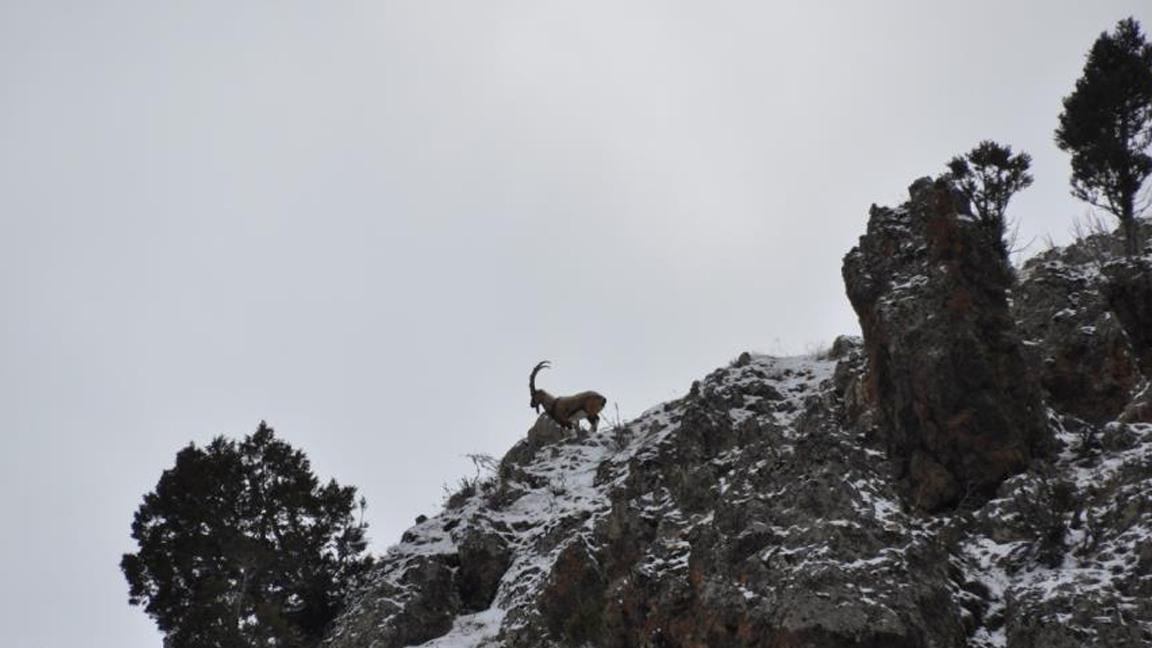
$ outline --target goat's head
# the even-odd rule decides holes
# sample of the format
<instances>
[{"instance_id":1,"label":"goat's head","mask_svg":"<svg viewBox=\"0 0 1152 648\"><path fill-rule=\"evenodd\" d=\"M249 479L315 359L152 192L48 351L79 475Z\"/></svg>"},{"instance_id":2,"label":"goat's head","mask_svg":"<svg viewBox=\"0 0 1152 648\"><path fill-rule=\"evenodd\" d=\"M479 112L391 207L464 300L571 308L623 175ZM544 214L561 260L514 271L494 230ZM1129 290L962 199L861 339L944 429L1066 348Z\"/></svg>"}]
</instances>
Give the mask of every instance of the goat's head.
<instances>
[{"instance_id":1,"label":"goat's head","mask_svg":"<svg viewBox=\"0 0 1152 648\"><path fill-rule=\"evenodd\" d=\"M537 374L541 369L548 368L551 364L546 360L537 364L530 374L530 396L531 394L530 406L538 412L543 404L542 399L543 393L535 387L534 381Z\"/></svg>"}]
</instances>

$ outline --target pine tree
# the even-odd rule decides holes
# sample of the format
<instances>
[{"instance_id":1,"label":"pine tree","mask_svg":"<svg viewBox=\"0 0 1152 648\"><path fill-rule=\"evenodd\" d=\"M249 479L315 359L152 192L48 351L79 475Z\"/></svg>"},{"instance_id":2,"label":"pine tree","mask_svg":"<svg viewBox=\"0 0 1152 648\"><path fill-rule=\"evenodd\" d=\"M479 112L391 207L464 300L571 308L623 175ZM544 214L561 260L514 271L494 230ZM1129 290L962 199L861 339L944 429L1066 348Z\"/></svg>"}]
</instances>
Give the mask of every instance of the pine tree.
<instances>
[{"instance_id":1,"label":"pine tree","mask_svg":"<svg viewBox=\"0 0 1152 648\"><path fill-rule=\"evenodd\" d=\"M355 520L356 488L339 486L334 480L320 486L304 453L275 438L273 430L262 422L258 430L238 443L218 437L202 450L191 443L177 454L175 466L163 473L154 492L146 494L132 524L132 536L140 547L138 553L124 555L120 565L130 586L130 604L144 606L166 636L165 648L247 648L256 646L303 647L315 646L329 622L337 615L354 579L372 563L365 554L365 525Z\"/></svg>"},{"instance_id":2,"label":"pine tree","mask_svg":"<svg viewBox=\"0 0 1152 648\"><path fill-rule=\"evenodd\" d=\"M1031 163L1030 155L1022 152L1013 156L1012 148L986 139L963 156L953 157L948 164L948 176L959 191L972 205L980 222L994 231L1002 243L1006 228L1005 212L1008 204L1013 195L1032 184L1034 178L1028 173Z\"/></svg>"},{"instance_id":3,"label":"pine tree","mask_svg":"<svg viewBox=\"0 0 1152 648\"><path fill-rule=\"evenodd\" d=\"M1152 171L1152 159L1147 152L1152 142L1152 49L1134 18L1127 18L1118 23L1114 32L1101 34L1089 52L1083 73L1072 93L1063 100L1064 107L1056 133L1056 142L1060 148L1072 154L1072 192L1076 197L1113 214L1119 219L1124 234L1126 254L1133 256L1140 250L1135 219L1138 215L1136 201L1141 187Z\"/></svg>"}]
</instances>

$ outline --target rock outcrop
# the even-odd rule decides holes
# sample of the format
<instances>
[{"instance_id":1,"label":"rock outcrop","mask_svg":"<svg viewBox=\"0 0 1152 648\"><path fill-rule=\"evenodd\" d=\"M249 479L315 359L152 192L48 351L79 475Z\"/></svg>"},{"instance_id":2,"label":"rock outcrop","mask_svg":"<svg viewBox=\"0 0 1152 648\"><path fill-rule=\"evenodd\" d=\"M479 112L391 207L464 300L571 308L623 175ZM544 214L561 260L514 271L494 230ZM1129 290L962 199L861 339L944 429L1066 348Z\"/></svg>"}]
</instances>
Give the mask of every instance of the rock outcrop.
<instances>
[{"instance_id":1,"label":"rock outcrop","mask_svg":"<svg viewBox=\"0 0 1152 648\"><path fill-rule=\"evenodd\" d=\"M1117 235L1100 232L1082 237L1067 247L1048 249L1024 263L1019 284L1013 291L1013 312L1022 335L1031 372L1039 378L1047 405L1059 412L1099 426L1122 415L1127 422L1152 421L1146 407L1147 376L1152 374L1152 266L1147 259L1124 259L1122 242ZM1146 223L1141 228L1152 230Z\"/></svg>"},{"instance_id":2,"label":"rock outcrop","mask_svg":"<svg viewBox=\"0 0 1152 648\"><path fill-rule=\"evenodd\" d=\"M1013 278L995 231L978 223L946 182L922 179L911 185L909 202L898 208L872 207L867 232L845 258L843 273L848 296L861 322L869 364L869 394L878 407L889 453L916 506L934 511L967 498L988 499L1004 479L1025 469L1034 455L1044 450L1047 433L1040 390L1026 363L1007 299Z\"/></svg>"},{"instance_id":3,"label":"rock outcrop","mask_svg":"<svg viewBox=\"0 0 1152 648\"><path fill-rule=\"evenodd\" d=\"M452 495L440 515L420 519L380 561L331 630L326 648L596 647L699 648L1060 648L1076 646L1141 647L1152 645L1152 435L1146 361L1146 303L1137 262L1081 254L1084 242L1040 255L1015 281L1001 254L940 183L917 182L910 203L895 209L874 208L867 233L845 262L845 277L865 338L843 337L818 357L778 358L747 353L692 385L685 396L593 434L571 434L542 417L489 475Z\"/></svg>"},{"instance_id":4,"label":"rock outcrop","mask_svg":"<svg viewBox=\"0 0 1152 648\"><path fill-rule=\"evenodd\" d=\"M1145 374L1152 374L1152 258L1146 257L1137 259L1117 259L1104 266L1105 288L1109 305L1123 326L1137 354Z\"/></svg>"},{"instance_id":5,"label":"rock outcrop","mask_svg":"<svg viewBox=\"0 0 1152 648\"><path fill-rule=\"evenodd\" d=\"M684 398L654 409L626 425L583 438L569 436L550 445L526 440L509 452L499 473L459 505L411 529L338 625L328 645L341 648L396 647L440 633L440 639L427 645L571 646L963 646L971 624L954 598L956 571L927 524L906 511L887 476L891 469L879 450L863 442L846 417L837 385L857 385L864 359L857 342L841 340L841 380L834 380L837 359L784 359L749 355L705 378ZM480 573L503 573L489 612L468 611L462 589L466 549L475 528L501 536L490 544L512 549L508 566L482 551ZM428 607L433 600L458 617L450 631ZM453 574L427 567L444 564Z\"/></svg>"}]
</instances>

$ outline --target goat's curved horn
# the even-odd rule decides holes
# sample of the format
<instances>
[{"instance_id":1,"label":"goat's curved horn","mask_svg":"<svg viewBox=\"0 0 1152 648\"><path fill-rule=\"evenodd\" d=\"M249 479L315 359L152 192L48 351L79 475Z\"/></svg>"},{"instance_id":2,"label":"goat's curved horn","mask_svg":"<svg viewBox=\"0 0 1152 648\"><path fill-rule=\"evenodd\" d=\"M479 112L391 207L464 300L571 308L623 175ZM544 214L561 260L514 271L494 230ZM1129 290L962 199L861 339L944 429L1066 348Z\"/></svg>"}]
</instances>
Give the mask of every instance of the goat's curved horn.
<instances>
[{"instance_id":1,"label":"goat's curved horn","mask_svg":"<svg viewBox=\"0 0 1152 648\"><path fill-rule=\"evenodd\" d=\"M535 395L537 391L534 384L534 380L538 372L542 369L550 367L550 362L546 360L540 362L535 366L530 375L530 407L536 407Z\"/></svg>"}]
</instances>

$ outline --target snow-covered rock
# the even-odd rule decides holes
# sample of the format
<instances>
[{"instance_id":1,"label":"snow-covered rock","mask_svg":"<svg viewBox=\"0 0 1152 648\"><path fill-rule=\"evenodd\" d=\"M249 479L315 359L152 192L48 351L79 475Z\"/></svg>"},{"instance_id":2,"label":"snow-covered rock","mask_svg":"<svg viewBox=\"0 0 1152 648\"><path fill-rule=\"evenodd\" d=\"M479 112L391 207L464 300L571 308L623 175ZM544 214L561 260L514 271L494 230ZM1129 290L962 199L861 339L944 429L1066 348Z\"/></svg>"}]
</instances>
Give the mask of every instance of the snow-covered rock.
<instances>
[{"instance_id":1,"label":"snow-covered rock","mask_svg":"<svg viewBox=\"0 0 1152 648\"><path fill-rule=\"evenodd\" d=\"M954 605L949 561L931 529L937 524L906 513L888 479L890 467L881 450L841 423L841 395L836 392L836 360L746 355L695 384L686 397L650 410L628 424L543 445L526 440L509 452L498 475L453 507L411 529L384 559L373 580L339 622L328 643L336 647L401 646L427 641L429 646L664 645L835 645L843 636L874 645L958 645L965 632L962 609ZM512 551L489 609L470 611L452 585L467 563L461 547L476 534L497 536ZM855 363L860 364L859 346L842 342Z\"/></svg>"},{"instance_id":2,"label":"snow-covered rock","mask_svg":"<svg viewBox=\"0 0 1152 648\"><path fill-rule=\"evenodd\" d=\"M746 354L693 384L685 396L595 433L571 434L542 416L490 475L450 497L443 512L410 528L380 561L329 633L328 648L602 646L607 647L736 647L1054 648L1089 646L1130 648L1152 645L1152 424L1140 422L1148 408L1147 327L1141 262L1123 262L1123 283L1114 282L1075 246L1027 266L1014 287L1000 265L989 283L968 263L1002 259L1000 253L941 259L979 242L968 219L914 222L927 208L874 209L864 253L890 255L883 261L856 258L856 296L885 329L863 326L867 339L841 338L821 357L783 358ZM1127 354L1111 365L1135 372L1117 397L1112 385L1078 401L1055 396L1049 375L1042 391L1012 383L1020 370L1043 375L1042 360L1064 353L1073 367L1110 367L1091 356L1122 342ZM949 445L928 443L932 418L955 433L1008 439L1008 448L1032 448L1042 435L1045 451L1011 457L1010 470L984 470L994 456L951 460ZM967 387L962 370L944 363L955 340L972 342L997 381ZM949 479L980 488L927 506L907 478L918 471L921 479ZM1061 350L1091 328L1110 339L1103 345ZM914 398L893 401L877 380L893 381ZM901 358L879 374L876 359L895 350ZM940 199L939 186L920 183L922 200ZM1129 301L1123 318L1115 309L1115 285ZM981 403L966 417L950 418L966 411L965 389ZM1076 297L1043 293L1074 281ZM1106 312L1119 324L1101 332ZM1107 394L1111 401L1097 408L1090 399Z\"/></svg>"}]
</instances>

